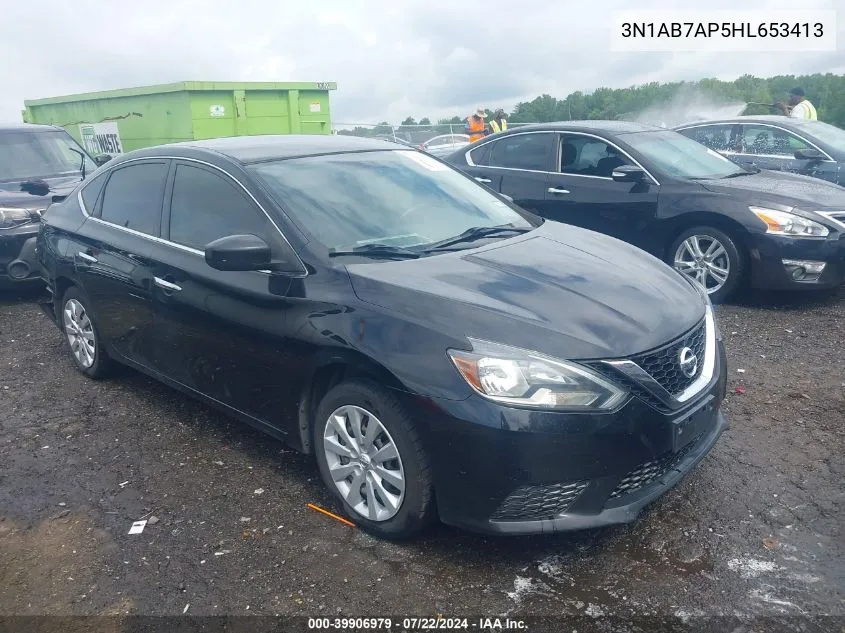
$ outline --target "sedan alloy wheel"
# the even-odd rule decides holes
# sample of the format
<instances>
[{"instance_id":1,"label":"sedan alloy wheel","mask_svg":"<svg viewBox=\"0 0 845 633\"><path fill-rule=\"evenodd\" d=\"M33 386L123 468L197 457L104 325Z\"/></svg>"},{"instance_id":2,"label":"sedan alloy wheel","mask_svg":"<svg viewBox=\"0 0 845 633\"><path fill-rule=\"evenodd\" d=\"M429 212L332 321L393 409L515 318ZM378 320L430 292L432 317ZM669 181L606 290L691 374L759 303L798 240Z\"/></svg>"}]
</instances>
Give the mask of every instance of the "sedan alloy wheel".
<instances>
[{"instance_id":1,"label":"sedan alloy wheel","mask_svg":"<svg viewBox=\"0 0 845 633\"><path fill-rule=\"evenodd\" d=\"M711 294L720 291L727 282L731 273L731 264L726 248L716 237L709 235L691 235L679 245L674 256L674 267L680 272L696 281Z\"/></svg>"}]
</instances>

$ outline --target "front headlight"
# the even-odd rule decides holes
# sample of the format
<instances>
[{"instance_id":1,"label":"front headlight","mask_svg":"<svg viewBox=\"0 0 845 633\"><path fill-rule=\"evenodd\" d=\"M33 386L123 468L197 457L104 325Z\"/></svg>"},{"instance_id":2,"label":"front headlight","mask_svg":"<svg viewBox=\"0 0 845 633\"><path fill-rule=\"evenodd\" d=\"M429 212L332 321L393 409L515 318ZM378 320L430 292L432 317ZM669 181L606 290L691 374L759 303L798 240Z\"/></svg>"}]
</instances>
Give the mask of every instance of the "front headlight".
<instances>
[{"instance_id":1,"label":"front headlight","mask_svg":"<svg viewBox=\"0 0 845 633\"><path fill-rule=\"evenodd\" d=\"M796 237L826 237L829 233L829 229L821 224L792 213L759 207L748 207L756 216L767 225L766 233L772 234Z\"/></svg>"},{"instance_id":2,"label":"front headlight","mask_svg":"<svg viewBox=\"0 0 845 633\"><path fill-rule=\"evenodd\" d=\"M34 220L31 210L9 207L0 207L0 229L6 229L30 222Z\"/></svg>"},{"instance_id":3,"label":"front headlight","mask_svg":"<svg viewBox=\"0 0 845 633\"><path fill-rule=\"evenodd\" d=\"M448 350L449 355L461 375L474 390L483 396L498 402L522 406L580 411L605 411L613 409L623 402L627 396L627 392L590 370L578 364L545 356L536 352L469 338L474 351Z\"/></svg>"}]
</instances>

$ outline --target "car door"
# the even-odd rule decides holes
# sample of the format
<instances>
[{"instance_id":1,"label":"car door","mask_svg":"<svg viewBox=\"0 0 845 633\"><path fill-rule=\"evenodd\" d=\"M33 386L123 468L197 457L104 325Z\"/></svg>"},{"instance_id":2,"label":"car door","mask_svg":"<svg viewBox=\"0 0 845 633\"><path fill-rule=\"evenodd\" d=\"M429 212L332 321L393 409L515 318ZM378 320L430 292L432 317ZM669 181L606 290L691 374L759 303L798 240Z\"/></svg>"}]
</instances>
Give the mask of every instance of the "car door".
<instances>
[{"instance_id":1,"label":"car door","mask_svg":"<svg viewBox=\"0 0 845 633\"><path fill-rule=\"evenodd\" d=\"M546 181L553 166L555 150L555 133L550 131L510 134L488 143L480 159L484 161L484 166L476 169L482 174L481 182L501 193L511 197L517 205L542 215L546 201L545 195ZM472 151L471 157L476 157L476 150Z\"/></svg>"},{"instance_id":2,"label":"car door","mask_svg":"<svg viewBox=\"0 0 845 633\"><path fill-rule=\"evenodd\" d=\"M202 163L178 160L168 188L163 227L164 243L156 245L154 252L154 308L156 369L166 377L249 416L277 428L278 420L294 419L297 394L290 393L292 381L286 379L290 355L285 350L285 313L291 278L258 271L220 271L211 268L204 259L205 245L228 235L251 234L261 237L277 252L281 235L264 213L238 182L223 171Z\"/></svg>"},{"instance_id":3,"label":"car door","mask_svg":"<svg viewBox=\"0 0 845 633\"><path fill-rule=\"evenodd\" d=\"M90 216L75 235L78 241L72 253L77 280L91 300L100 335L113 352L126 359L146 366L150 366L150 343L153 323L152 304L152 265L150 254L153 242L160 234L163 195L170 161L149 159L130 163L107 172L92 181L82 191L83 201Z\"/></svg>"},{"instance_id":4,"label":"car door","mask_svg":"<svg viewBox=\"0 0 845 633\"><path fill-rule=\"evenodd\" d=\"M613 168L625 165L641 166L625 152L608 140L592 134L564 132L560 136L559 165L555 173L549 176L545 193L547 209L544 217L597 231L644 247L648 244L649 228L656 219L659 185L648 175L640 182L615 182L612 177Z\"/></svg>"}]
</instances>

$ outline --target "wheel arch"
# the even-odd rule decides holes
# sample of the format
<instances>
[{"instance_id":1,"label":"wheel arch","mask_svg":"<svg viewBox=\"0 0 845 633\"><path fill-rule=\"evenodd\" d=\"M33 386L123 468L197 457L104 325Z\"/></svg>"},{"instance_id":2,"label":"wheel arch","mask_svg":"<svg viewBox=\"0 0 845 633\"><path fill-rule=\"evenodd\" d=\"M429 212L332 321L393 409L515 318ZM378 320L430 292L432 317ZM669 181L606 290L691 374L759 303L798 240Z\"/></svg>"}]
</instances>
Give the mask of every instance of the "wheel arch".
<instances>
[{"instance_id":1,"label":"wheel arch","mask_svg":"<svg viewBox=\"0 0 845 633\"><path fill-rule=\"evenodd\" d=\"M700 211L681 215L672 221L671 227L666 233L666 238L663 247L662 259L666 261L670 254L671 246L681 233L696 226L710 226L726 233L736 241L737 245L742 247L741 255L748 257L748 244L746 239L747 229L739 222L727 216L710 212Z\"/></svg>"},{"instance_id":2,"label":"wheel arch","mask_svg":"<svg viewBox=\"0 0 845 633\"><path fill-rule=\"evenodd\" d=\"M56 277L54 284L54 312L58 323L61 318L61 303L64 296L68 289L77 285L71 278L63 275Z\"/></svg>"},{"instance_id":3,"label":"wheel arch","mask_svg":"<svg viewBox=\"0 0 845 633\"><path fill-rule=\"evenodd\" d=\"M396 376L381 364L360 352L353 350L327 350L317 354L313 359L306 374L299 400L298 413L298 427L299 449L306 454L313 454L313 434L314 416L319 403L325 394L336 385L344 381L356 378L369 379L384 387L407 392L408 390Z\"/></svg>"}]
</instances>

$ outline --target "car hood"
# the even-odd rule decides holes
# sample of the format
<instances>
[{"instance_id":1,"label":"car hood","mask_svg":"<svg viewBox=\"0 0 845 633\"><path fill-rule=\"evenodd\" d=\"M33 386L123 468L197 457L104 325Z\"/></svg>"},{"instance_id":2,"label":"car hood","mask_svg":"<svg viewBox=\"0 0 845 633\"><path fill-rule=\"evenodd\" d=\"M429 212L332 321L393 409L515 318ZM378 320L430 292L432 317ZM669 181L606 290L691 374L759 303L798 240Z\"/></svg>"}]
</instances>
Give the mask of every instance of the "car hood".
<instances>
[{"instance_id":1,"label":"car hood","mask_svg":"<svg viewBox=\"0 0 845 633\"><path fill-rule=\"evenodd\" d=\"M481 248L412 260L359 264L347 266L355 293L360 299L429 326L460 341L472 337L539 351L555 356L576 359L618 358L655 348L686 332L702 319L706 308L700 294L674 270L649 254L619 240L589 231L547 221L542 227L523 236L499 241Z\"/></svg>"},{"instance_id":2,"label":"car hood","mask_svg":"<svg viewBox=\"0 0 845 633\"><path fill-rule=\"evenodd\" d=\"M67 196L79 183L79 176L28 181L30 185L20 182L0 182L0 206L5 206L32 209L43 209L51 204L54 196Z\"/></svg>"},{"instance_id":3,"label":"car hood","mask_svg":"<svg viewBox=\"0 0 845 633\"><path fill-rule=\"evenodd\" d=\"M763 170L758 173L726 179L697 181L707 190L728 195L747 198L749 204L761 205L765 203L795 207L804 210L845 210L845 188L823 180L802 175L785 172Z\"/></svg>"}]
</instances>

